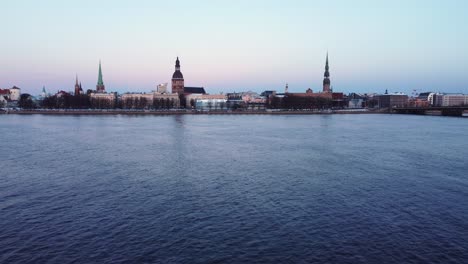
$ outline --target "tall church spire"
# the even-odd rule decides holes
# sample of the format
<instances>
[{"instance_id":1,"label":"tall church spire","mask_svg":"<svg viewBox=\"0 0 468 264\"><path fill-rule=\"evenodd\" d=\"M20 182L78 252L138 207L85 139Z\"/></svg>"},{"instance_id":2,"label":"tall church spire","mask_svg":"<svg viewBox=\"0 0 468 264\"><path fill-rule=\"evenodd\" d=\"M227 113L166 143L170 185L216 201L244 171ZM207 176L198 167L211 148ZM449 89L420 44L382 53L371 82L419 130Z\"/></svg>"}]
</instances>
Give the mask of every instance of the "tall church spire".
<instances>
[{"instance_id":1,"label":"tall church spire","mask_svg":"<svg viewBox=\"0 0 468 264\"><path fill-rule=\"evenodd\" d=\"M80 93L80 87L78 83L78 78L76 73L76 79L74 93L75 95L79 95Z\"/></svg>"},{"instance_id":2,"label":"tall church spire","mask_svg":"<svg viewBox=\"0 0 468 264\"><path fill-rule=\"evenodd\" d=\"M103 81L102 72L101 65L101 61L99 61L99 68L98 77L98 81L97 85L104 85Z\"/></svg>"},{"instance_id":3,"label":"tall church spire","mask_svg":"<svg viewBox=\"0 0 468 264\"><path fill-rule=\"evenodd\" d=\"M330 77L329 68L329 64L328 53L327 51L326 60L325 70L324 77L325 77L323 81L323 92L326 93L330 93L332 92L330 87L331 83L329 77Z\"/></svg>"},{"instance_id":4,"label":"tall church spire","mask_svg":"<svg viewBox=\"0 0 468 264\"><path fill-rule=\"evenodd\" d=\"M328 51L326 57L326 61L325 70L324 77L328 77L326 78L330 77L329 70L329 66L328 55Z\"/></svg>"},{"instance_id":5,"label":"tall church spire","mask_svg":"<svg viewBox=\"0 0 468 264\"><path fill-rule=\"evenodd\" d=\"M103 82L103 79L101 65L101 61L99 61L99 65L98 80L97 84L96 89L98 93L105 93L105 86Z\"/></svg>"}]
</instances>

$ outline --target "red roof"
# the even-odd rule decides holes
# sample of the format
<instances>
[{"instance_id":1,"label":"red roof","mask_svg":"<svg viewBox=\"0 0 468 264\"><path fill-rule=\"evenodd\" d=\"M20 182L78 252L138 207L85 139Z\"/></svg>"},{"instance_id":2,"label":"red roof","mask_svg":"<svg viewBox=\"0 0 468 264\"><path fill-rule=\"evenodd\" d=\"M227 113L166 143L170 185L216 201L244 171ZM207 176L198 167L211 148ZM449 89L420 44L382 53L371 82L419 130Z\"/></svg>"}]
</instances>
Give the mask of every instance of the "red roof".
<instances>
[{"instance_id":1,"label":"red roof","mask_svg":"<svg viewBox=\"0 0 468 264\"><path fill-rule=\"evenodd\" d=\"M6 95L10 94L10 90L8 89L1 89L0 87L0 94L5 95Z\"/></svg>"},{"instance_id":2,"label":"red roof","mask_svg":"<svg viewBox=\"0 0 468 264\"><path fill-rule=\"evenodd\" d=\"M343 93L333 92L332 95L332 99L337 100L342 100L344 96L343 97Z\"/></svg>"}]
</instances>

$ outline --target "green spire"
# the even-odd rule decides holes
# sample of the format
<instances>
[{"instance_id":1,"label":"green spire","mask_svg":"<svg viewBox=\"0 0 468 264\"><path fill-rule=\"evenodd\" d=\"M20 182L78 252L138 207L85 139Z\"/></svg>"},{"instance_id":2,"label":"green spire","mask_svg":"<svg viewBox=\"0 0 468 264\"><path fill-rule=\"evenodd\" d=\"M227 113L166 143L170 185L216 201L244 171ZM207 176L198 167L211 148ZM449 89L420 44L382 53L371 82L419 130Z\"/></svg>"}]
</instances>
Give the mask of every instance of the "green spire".
<instances>
[{"instance_id":1,"label":"green spire","mask_svg":"<svg viewBox=\"0 0 468 264\"><path fill-rule=\"evenodd\" d=\"M97 85L99 86L103 86L104 85L103 80L101 66L101 60L99 63L99 68L98 81Z\"/></svg>"}]
</instances>

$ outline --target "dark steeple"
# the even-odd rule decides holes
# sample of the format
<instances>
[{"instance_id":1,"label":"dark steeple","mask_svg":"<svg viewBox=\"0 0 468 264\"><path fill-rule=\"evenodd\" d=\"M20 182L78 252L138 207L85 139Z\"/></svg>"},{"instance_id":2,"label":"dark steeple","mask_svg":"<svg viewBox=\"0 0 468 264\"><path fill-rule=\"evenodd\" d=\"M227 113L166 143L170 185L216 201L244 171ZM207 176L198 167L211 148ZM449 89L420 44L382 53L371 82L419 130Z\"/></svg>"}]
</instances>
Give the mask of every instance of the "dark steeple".
<instances>
[{"instance_id":1,"label":"dark steeple","mask_svg":"<svg viewBox=\"0 0 468 264\"><path fill-rule=\"evenodd\" d=\"M325 70L324 77L328 78L330 77L329 68L328 53L327 51L326 61Z\"/></svg>"},{"instance_id":2,"label":"dark steeple","mask_svg":"<svg viewBox=\"0 0 468 264\"><path fill-rule=\"evenodd\" d=\"M180 62L178 57L177 56L175 67L175 71L172 78L175 79L183 79L183 75L180 70Z\"/></svg>"},{"instance_id":3,"label":"dark steeple","mask_svg":"<svg viewBox=\"0 0 468 264\"><path fill-rule=\"evenodd\" d=\"M78 82L78 78L76 74L76 76L75 88L74 93L75 95L79 95L80 93L80 86Z\"/></svg>"},{"instance_id":4,"label":"dark steeple","mask_svg":"<svg viewBox=\"0 0 468 264\"><path fill-rule=\"evenodd\" d=\"M332 92L330 85L331 83L329 77L330 77L329 68L328 52L327 51L326 60L325 70L324 77L325 77L323 81L323 92L330 93Z\"/></svg>"},{"instance_id":5,"label":"dark steeple","mask_svg":"<svg viewBox=\"0 0 468 264\"><path fill-rule=\"evenodd\" d=\"M175 70L180 70L180 62L178 56L176 60Z\"/></svg>"}]
</instances>

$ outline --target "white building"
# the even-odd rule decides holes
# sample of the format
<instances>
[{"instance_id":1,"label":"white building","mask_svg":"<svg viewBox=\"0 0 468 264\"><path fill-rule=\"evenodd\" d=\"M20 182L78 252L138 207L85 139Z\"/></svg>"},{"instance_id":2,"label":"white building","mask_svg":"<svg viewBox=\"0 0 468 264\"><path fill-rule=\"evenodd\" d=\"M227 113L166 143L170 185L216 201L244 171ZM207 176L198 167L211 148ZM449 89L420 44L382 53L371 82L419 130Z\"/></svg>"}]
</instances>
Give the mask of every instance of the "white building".
<instances>
[{"instance_id":1,"label":"white building","mask_svg":"<svg viewBox=\"0 0 468 264\"><path fill-rule=\"evenodd\" d=\"M158 92L159 91L164 91L166 87L161 87L161 90L158 84L158 90L157 92L147 93L128 93L121 95L120 99L122 103L123 108L180 108L180 101L178 93L162 93Z\"/></svg>"},{"instance_id":2,"label":"white building","mask_svg":"<svg viewBox=\"0 0 468 264\"><path fill-rule=\"evenodd\" d=\"M441 95L436 95L435 105L440 106L461 106L468 105L468 95L460 94L445 94Z\"/></svg>"},{"instance_id":3,"label":"white building","mask_svg":"<svg viewBox=\"0 0 468 264\"><path fill-rule=\"evenodd\" d=\"M355 98L357 99L350 99L348 104L348 108L355 109L363 108L363 104L364 100L360 98Z\"/></svg>"},{"instance_id":4,"label":"white building","mask_svg":"<svg viewBox=\"0 0 468 264\"><path fill-rule=\"evenodd\" d=\"M90 96L91 105L94 107L101 108L113 108L115 105L117 97L116 93L91 93Z\"/></svg>"},{"instance_id":5,"label":"white building","mask_svg":"<svg viewBox=\"0 0 468 264\"><path fill-rule=\"evenodd\" d=\"M227 106L227 99L226 95L211 95L206 94L202 95L189 95L188 98L192 103L187 104L187 106L193 106L193 103L196 109L206 110L210 110L225 109Z\"/></svg>"},{"instance_id":6,"label":"white building","mask_svg":"<svg viewBox=\"0 0 468 264\"><path fill-rule=\"evenodd\" d=\"M156 93L165 94L167 93L167 89L168 83L165 83L157 85L157 88Z\"/></svg>"},{"instance_id":7,"label":"white building","mask_svg":"<svg viewBox=\"0 0 468 264\"><path fill-rule=\"evenodd\" d=\"M15 86L13 88L9 89L10 91L10 100L13 101L18 101L20 99L21 93L21 89Z\"/></svg>"}]
</instances>

